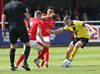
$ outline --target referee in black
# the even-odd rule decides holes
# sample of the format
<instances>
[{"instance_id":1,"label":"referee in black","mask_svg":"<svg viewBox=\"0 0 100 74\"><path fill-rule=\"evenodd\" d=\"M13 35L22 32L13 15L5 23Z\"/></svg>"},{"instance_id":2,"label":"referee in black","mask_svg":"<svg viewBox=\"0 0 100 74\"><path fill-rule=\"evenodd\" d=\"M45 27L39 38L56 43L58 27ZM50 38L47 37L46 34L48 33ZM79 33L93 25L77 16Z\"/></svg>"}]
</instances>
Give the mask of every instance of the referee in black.
<instances>
[{"instance_id":1,"label":"referee in black","mask_svg":"<svg viewBox=\"0 0 100 74\"><path fill-rule=\"evenodd\" d=\"M30 68L28 67L27 60L30 52L30 48L29 37L26 29L24 23L24 18L25 16L29 24L30 20L29 22L30 17L26 9L26 5L25 7L24 3L20 2L16 0L13 0L11 1L7 4L5 6L3 10L2 17L2 21L1 19L2 25L2 33L3 39L6 35L5 28L5 20L8 19L8 21L9 27L8 27L10 39L11 45L10 56L11 70L11 71L15 71L14 62L16 47L16 43L18 39L19 37L20 39L24 44L25 46L24 57L24 61L22 66L25 70L30 71ZM29 26L30 28L30 25Z\"/></svg>"}]
</instances>

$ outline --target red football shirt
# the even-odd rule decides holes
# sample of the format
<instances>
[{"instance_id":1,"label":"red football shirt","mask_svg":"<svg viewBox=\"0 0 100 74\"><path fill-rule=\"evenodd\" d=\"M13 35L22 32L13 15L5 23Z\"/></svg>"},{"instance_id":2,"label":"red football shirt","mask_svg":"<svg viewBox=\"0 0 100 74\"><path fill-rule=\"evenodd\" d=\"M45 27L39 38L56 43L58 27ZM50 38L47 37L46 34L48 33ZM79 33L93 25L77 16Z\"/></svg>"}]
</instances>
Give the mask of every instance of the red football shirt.
<instances>
[{"instance_id":1,"label":"red football shirt","mask_svg":"<svg viewBox=\"0 0 100 74\"><path fill-rule=\"evenodd\" d=\"M50 36L50 33L47 31L50 30L53 28L55 22L53 18L48 18L43 20L43 24L41 28L42 37L43 36ZM45 14L41 15L44 16L48 16Z\"/></svg>"},{"instance_id":2,"label":"red football shirt","mask_svg":"<svg viewBox=\"0 0 100 74\"><path fill-rule=\"evenodd\" d=\"M29 30L27 27L27 30L29 34L29 39L32 40L36 40L37 28L40 28L43 23L44 22L36 18L31 18L30 20L31 24L30 22L31 28ZM27 25L27 22L25 20L25 25Z\"/></svg>"}]
</instances>

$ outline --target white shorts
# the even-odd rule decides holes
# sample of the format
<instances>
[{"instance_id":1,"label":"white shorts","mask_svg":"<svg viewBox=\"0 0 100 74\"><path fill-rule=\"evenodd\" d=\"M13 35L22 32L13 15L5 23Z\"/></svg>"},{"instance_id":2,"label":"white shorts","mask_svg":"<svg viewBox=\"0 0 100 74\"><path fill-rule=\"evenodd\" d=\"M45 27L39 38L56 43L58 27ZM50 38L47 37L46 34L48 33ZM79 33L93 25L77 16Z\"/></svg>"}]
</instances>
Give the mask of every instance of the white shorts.
<instances>
[{"instance_id":1,"label":"white shorts","mask_svg":"<svg viewBox=\"0 0 100 74\"><path fill-rule=\"evenodd\" d=\"M50 42L50 36L43 36L44 41ZM36 39L42 43L42 42L39 36L37 35Z\"/></svg>"},{"instance_id":2,"label":"white shorts","mask_svg":"<svg viewBox=\"0 0 100 74\"><path fill-rule=\"evenodd\" d=\"M37 51L41 51L44 47L44 43L37 40L30 40L30 47L31 47L37 50Z\"/></svg>"},{"instance_id":3,"label":"white shorts","mask_svg":"<svg viewBox=\"0 0 100 74\"><path fill-rule=\"evenodd\" d=\"M30 40L30 47L31 47L37 50L37 51L41 51L43 49L45 44L42 42L39 36L35 37L38 39L36 40ZM45 36L43 37L44 41L50 42L50 37L49 36Z\"/></svg>"}]
</instances>

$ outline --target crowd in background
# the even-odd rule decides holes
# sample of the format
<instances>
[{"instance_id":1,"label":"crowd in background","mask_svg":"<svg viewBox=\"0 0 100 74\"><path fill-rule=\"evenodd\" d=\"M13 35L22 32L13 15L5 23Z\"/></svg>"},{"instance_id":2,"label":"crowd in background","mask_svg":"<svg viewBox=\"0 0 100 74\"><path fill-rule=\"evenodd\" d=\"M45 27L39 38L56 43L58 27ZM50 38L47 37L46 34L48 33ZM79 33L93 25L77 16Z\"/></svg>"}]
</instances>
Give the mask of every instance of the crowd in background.
<instances>
[{"instance_id":1,"label":"crowd in background","mask_svg":"<svg viewBox=\"0 0 100 74\"><path fill-rule=\"evenodd\" d=\"M74 20L88 21L91 20L100 20L100 7L98 6L93 5L89 7L87 7L83 5L83 6L77 9L70 7L72 6L66 7L61 7L59 8L55 7L55 14L56 12L55 18L54 16L55 21L63 21L64 16L68 15L69 16ZM33 15L35 10L40 10L45 13L46 13L45 10L46 12L46 8L49 6L45 3L41 4L37 4L33 6L30 6L28 7L30 15L33 17L35 15Z\"/></svg>"},{"instance_id":2,"label":"crowd in background","mask_svg":"<svg viewBox=\"0 0 100 74\"><path fill-rule=\"evenodd\" d=\"M80 8L76 9L71 7L72 6L68 7L61 7L59 8L55 7L55 14L56 12L55 20L58 21L62 21L64 16L67 15L72 17L72 19L80 20L84 20L82 21L87 20L100 20L100 6L97 6L93 5L89 7L83 6ZM40 10L45 13L46 9L48 6L47 4L38 4L34 6L29 6L29 10L32 17L33 15L35 10Z\"/></svg>"},{"instance_id":3,"label":"crowd in background","mask_svg":"<svg viewBox=\"0 0 100 74\"><path fill-rule=\"evenodd\" d=\"M88 21L93 20L100 20L100 6L98 6L94 4L90 5L92 6L87 6L83 4L83 5L80 6L82 7L79 7L76 9L70 5L68 6L67 4L66 7L61 6L63 7L60 6L58 7L53 6L55 7L55 14L56 12L55 18L54 16L55 21L63 21L64 16L68 15L69 16L74 20ZM29 2L26 0L21 0L19 1L24 1L24 2L27 6L30 14L32 18L33 16L35 15L33 15L35 10L40 10L44 13L46 13L46 9L49 5L45 2L41 3L32 1L33 2ZM55 26L63 26L63 24L58 24Z\"/></svg>"}]
</instances>

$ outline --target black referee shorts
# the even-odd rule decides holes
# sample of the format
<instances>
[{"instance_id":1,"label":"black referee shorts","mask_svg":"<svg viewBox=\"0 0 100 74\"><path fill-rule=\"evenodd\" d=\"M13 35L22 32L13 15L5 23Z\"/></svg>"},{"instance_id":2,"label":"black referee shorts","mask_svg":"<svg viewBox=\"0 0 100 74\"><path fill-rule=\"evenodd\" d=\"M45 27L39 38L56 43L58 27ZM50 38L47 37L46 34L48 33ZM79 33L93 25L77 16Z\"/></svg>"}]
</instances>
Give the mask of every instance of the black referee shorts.
<instances>
[{"instance_id":1,"label":"black referee shorts","mask_svg":"<svg viewBox=\"0 0 100 74\"><path fill-rule=\"evenodd\" d=\"M29 36L27 31L25 27L20 28L22 27L18 28L19 27L11 27L9 28L9 32L10 40L11 44L15 44L17 41L19 37L20 39L23 43L29 42Z\"/></svg>"},{"instance_id":2,"label":"black referee shorts","mask_svg":"<svg viewBox=\"0 0 100 74\"><path fill-rule=\"evenodd\" d=\"M80 41L84 44L83 45L81 48L85 48L83 47L86 46L87 42L88 44L89 39L87 38L74 38L73 41L74 46L78 41Z\"/></svg>"}]
</instances>

